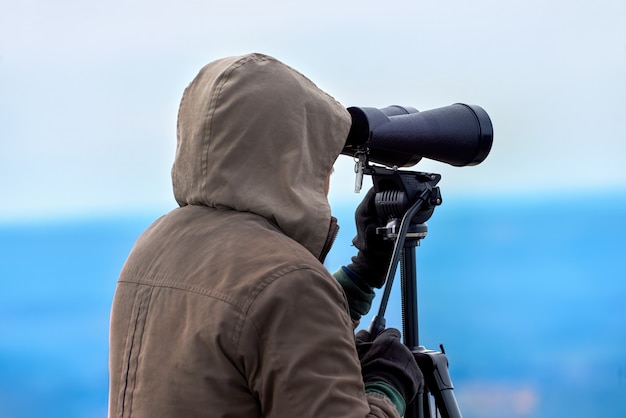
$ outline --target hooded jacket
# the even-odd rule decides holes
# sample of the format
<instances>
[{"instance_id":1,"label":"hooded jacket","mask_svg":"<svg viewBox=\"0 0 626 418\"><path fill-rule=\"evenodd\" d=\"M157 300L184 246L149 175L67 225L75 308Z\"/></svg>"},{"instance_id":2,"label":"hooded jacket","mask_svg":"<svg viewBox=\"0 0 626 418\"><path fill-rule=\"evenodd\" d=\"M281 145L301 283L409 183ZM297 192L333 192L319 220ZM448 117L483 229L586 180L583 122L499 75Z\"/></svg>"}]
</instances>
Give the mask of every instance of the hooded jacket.
<instances>
[{"instance_id":1,"label":"hooded jacket","mask_svg":"<svg viewBox=\"0 0 626 418\"><path fill-rule=\"evenodd\" d=\"M334 417L397 416L397 410L387 398L375 393L365 394L347 300L342 288L321 264L337 232L323 186L344 144L352 121L346 109L298 72L273 58L258 53L216 61L204 67L184 92L178 117L176 158L172 170L174 195L180 207L160 218L138 238L120 274L111 312L109 417L300 417Z\"/></svg>"}]
</instances>

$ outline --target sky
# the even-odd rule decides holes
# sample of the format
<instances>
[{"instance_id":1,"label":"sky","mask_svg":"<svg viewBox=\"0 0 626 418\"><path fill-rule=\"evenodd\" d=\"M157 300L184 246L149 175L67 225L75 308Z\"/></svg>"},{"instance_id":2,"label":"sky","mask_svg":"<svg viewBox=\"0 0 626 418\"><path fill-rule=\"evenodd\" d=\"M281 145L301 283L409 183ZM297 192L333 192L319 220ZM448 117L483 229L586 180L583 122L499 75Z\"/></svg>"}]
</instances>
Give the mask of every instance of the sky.
<instances>
[{"instance_id":1,"label":"sky","mask_svg":"<svg viewBox=\"0 0 626 418\"><path fill-rule=\"evenodd\" d=\"M0 11L0 222L144 211L160 212L174 207L169 170L174 158L177 109L183 90L202 66L214 59L251 52L268 53L301 71L346 106L382 107L397 104L427 110L459 102L480 105L490 114L494 129L493 151L479 166L459 168L425 160L411 169L440 173L442 193L491 196L545 193L585 193L590 190L626 191L626 123L626 3L621 0L598 0L593 2L530 0L524 2L429 0L385 2L365 0L299 2L283 1L114 0L98 3L73 0L1 0ZM332 180L330 202L355 202L353 160L340 156Z\"/></svg>"}]
</instances>

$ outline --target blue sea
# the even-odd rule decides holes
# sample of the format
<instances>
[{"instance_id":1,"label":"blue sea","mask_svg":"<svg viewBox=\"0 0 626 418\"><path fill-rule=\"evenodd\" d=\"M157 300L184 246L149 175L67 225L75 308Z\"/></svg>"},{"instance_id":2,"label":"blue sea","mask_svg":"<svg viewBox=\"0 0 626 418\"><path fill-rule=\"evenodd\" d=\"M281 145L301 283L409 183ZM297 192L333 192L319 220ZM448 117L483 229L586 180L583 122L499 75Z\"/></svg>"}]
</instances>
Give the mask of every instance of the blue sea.
<instances>
[{"instance_id":1,"label":"blue sea","mask_svg":"<svg viewBox=\"0 0 626 418\"><path fill-rule=\"evenodd\" d=\"M457 399L464 417L531 417L535 418L588 417L626 417L626 192L599 193L563 196L540 195L506 198L501 196L447 197L428 222L429 233L416 250L420 343L433 350L444 344ZM156 218L157 214L132 214L42 222L0 224L0 418L60 417L77 418L107 417L108 319L117 276L137 236ZM352 208L334 208L343 228L325 263L332 272L352 256ZM386 315L388 325L401 328L400 284L396 278ZM379 296L370 315L361 322L365 328L378 308Z\"/></svg>"}]
</instances>

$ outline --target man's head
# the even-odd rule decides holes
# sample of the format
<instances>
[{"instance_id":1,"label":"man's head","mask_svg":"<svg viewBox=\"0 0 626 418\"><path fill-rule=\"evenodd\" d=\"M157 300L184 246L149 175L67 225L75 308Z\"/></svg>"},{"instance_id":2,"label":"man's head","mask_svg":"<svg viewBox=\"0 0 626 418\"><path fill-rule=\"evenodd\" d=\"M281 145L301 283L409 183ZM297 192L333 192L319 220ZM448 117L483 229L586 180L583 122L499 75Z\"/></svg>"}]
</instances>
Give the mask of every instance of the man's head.
<instances>
[{"instance_id":1,"label":"man's head","mask_svg":"<svg viewBox=\"0 0 626 418\"><path fill-rule=\"evenodd\" d=\"M346 109L299 72L275 59L261 54L250 54L216 61L205 66L186 89L179 109L177 153L172 172L175 198L180 205L196 204L256 213L272 221L288 235L304 245L314 254L321 250L325 237L311 231L313 227L323 229L330 220L330 211L325 193L328 174L345 143L351 122L350 116Z\"/></svg>"}]
</instances>

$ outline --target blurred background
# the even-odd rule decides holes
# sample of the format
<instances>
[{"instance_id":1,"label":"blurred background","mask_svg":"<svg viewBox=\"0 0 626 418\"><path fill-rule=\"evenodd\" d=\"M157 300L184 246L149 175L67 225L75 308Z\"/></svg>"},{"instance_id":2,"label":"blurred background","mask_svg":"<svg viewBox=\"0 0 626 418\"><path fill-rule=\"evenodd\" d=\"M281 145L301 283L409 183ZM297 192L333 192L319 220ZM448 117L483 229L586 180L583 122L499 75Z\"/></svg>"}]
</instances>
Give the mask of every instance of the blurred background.
<instances>
[{"instance_id":1,"label":"blurred background","mask_svg":"<svg viewBox=\"0 0 626 418\"><path fill-rule=\"evenodd\" d=\"M491 155L479 166L459 168L424 160L412 169L439 173L444 202L429 221L429 233L417 251L421 341L431 349L445 344L458 401L465 417L623 417L626 413L626 268L623 264L626 203L626 104L626 4L616 0L585 2L554 0L513 3L479 0L470 3L449 0L384 3L365 0L260 3L247 0L224 2L117 0L99 4L74 1L4 0L0 14L0 374L0 417L105 417L107 406L108 319L117 275L136 237L158 216L175 207L169 175L175 148L176 113L182 92L204 64L221 57L252 52L271 54L302 72L346 106L384 107L395 103L426 110L460 102L481 105L489 114L495 127ZM354 193L353 159L340 156L332 178L330 200L343 229L326 265L334 271L352 255L353 213L362 196ZM401 326L397 285L387 315L390 325Z\"/></svg>"}]
</instances>

